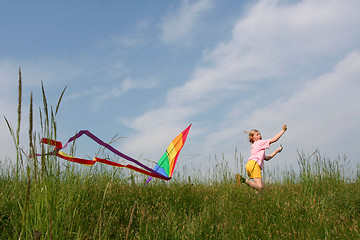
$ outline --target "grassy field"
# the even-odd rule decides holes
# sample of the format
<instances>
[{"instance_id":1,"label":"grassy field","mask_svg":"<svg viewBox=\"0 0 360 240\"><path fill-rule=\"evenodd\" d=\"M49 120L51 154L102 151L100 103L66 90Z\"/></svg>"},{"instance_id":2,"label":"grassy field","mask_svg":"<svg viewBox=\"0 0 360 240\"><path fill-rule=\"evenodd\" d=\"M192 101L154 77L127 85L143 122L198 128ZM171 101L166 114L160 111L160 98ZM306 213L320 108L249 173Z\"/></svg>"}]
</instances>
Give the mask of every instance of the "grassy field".
<instances>
[{"instance_id":1,"label":"grassy field","mask_svg":"<svg viewBox=\"0 0 360 240\"><path fill-rule=\"evenodd\" d=\"M226 168L228 160L223 158L220 170L207 179L182 178L176 177L169 182L153 181L149 186L144 187L145 177L131 174L120 169L79 167L72 163L65 163L53 156L34 157L34 153L44 151L35 143L40 136L56 137L56 123L55 119L64 90L54 111L47 106L44 88L43 89L44 106L40 114L41 122L41 133L34 133L32 127L32 97L30 101L29 126L29 149L19 149L19 134L21 118L21 77L19 73L19 114L17 128L13 128L10 123L6 120L16 148L17 158L14 165L1 166L0 179L0 239L360 239L360 173L359 168L349 176L345 158L332 160L321 157L318 152L308 156L300 152L298 157L299 171L290 170L276 175L263 191L259 193L244 185L236 187L233 174Z\"/></svg>"},{"instance_id":2,"label":"grassy field","mask_svg":"<svg viewBox=\"0 0 360 240\"><path fill-rule=\"evenodd\" d=\"M172 181L168 184L156 182L145 188L142 183L132 183L116 171L76 172L68 171L56 176L49 176L39 180L19 179L3 174L0 181L0 239L33 239L34 235L39 235L43 239L295 239L359 239L360 235L360 186L359 181L349 183L343 180L316 176L302 178L299 182L276 183L268 185L264 191L258 193L244 185L236 187L234 182L226 181L209 182L205 184L199 182L195 183L188 181Z\"/></svg>"}]
</instances>

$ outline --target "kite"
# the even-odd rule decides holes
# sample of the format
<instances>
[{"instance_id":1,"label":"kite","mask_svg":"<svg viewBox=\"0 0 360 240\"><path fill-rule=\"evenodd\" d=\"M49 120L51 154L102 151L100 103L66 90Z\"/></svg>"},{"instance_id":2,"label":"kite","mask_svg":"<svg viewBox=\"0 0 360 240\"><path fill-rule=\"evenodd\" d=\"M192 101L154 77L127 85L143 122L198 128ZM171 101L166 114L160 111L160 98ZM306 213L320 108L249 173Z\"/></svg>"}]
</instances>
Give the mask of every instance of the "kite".
<instances>
[{"instance_id":1,"label":"kite","mask_svg":"<svg viewBox=\"0 0 360 240\"><path fill-rule=\"evenodd\" d=\"M155 167L154 170L160 174L167 177L171 178L180 152L186 140L189 131L191 126L191 123L187 128L174 139L170 144L167 149L158 162ZM151 176L150 176L147 181L145 185L151 181L153 177Z\"/></svg>"},{"instance_id":2,"label":"kite","mask_svg":"<svg viewBox=\"0 0 360 240\"><path fill-rule=\"evenodd\" d=\"M167 181L171 179L179 154L185 142L190 129L192 125L191 123L187 128L176 137L170 144L164 154L156 165L154 169L150 168L138 161L133 158L122 153L110 145L104 142L89 131L87 130L81 130L67 141L64 146L61 142L46 138L41 138L41 143L50 145L54 146L54 150L46 155L55 155L63 159L73 162L85 165L92 166L97 162L105 164L116 167L127 168L147 175L150 177L147 182L154 178L162 179ZM71 156L65 153L61 150L67 147L69 143L74 141L83 135L85 135L97 143L110 151L115 154L137 165L138 166L134 166L129 164L124 165L109 160L96 157L92 160L79 158ZM38 156L42 156L42 154L37 154Z\"/></svg>"}]
</instances>

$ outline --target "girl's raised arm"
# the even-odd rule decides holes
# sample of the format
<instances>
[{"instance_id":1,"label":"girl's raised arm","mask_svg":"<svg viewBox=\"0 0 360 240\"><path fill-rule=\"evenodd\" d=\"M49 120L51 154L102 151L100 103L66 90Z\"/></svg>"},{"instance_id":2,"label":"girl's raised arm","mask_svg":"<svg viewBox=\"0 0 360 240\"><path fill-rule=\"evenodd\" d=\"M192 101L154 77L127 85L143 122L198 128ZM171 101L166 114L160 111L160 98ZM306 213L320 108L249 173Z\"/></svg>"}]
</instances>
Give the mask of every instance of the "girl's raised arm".
<instances>
[{"instance_id":1,"label":"girl's raised arm","mask_svg":"<svg viewBox=\"0 0 360 240\"><path fill-rule=\"evenodd\" d=\"M280 147L274 151L274 152L269 155L265 156L264 160L269 161L271 159L277 154L281 152L283 148L281 144Z\"/></svg>"},{"instance_id":2,"label":"girl's raised arm","mask_svg":"<svg viewBox=\"0 0 360 240\"><path fill-rule=\"evenodd\" d=\"M284 134L287 129L287 127L285 124L282 126L282 130L271 139L270 138L270 143L274 143L275 142Z\"/></svg>"}]
</instances>

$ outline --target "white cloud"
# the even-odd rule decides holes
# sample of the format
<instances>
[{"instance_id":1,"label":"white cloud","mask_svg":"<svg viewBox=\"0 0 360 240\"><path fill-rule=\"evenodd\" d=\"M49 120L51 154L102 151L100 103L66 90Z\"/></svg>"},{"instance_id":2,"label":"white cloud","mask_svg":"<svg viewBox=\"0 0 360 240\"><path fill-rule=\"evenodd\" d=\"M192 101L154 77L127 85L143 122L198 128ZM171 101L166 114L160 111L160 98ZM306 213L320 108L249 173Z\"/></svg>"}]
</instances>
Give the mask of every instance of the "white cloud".
<instances>
[{"instance_id":1,"label":"white cloud","mask_svg":"<svg viewBox=\"0 0 360 240\"><path fill-rule=\"evenodd\" d=\"M110 41L120 46L121 47L135 47L142 46L146 44L146 41L144 37L142 36L131 34L133 35L122 35L112 36Z\"/></svg>"},{"instance_id":2,"label":"white cloud","mask_svg":"<svg viewBox=\"0 0 360 240\"><path fill-rule=\"evenodd\" d=\"M33 59L29 58L25 59L5 59L0 62L0 72L1 74L0 83L5 87L1 89L12 95L14 94L14 89L17 89L19 76L18 78L19 67L21 68L22 76L22 82L23 88L29 88L33 90L41 88L41 81L43 81L45 87L48 86L64 87L68 84L70 80L76 79L83 74L81 74L81 67L76 64L76 59L67 60L43 57L44 58L37 58Z\"/></svg>"},{"instance_id":3,"label":"white cloud","mask_svg":"<svg viewBox=\"0 0 360 240\"><path fill-rule=\"evenodd\" d=\"M360 6L359 2L355 0L349 1L347 5L338 0L331 0L327 1L321 0L306 0L293 5L276 6L269 4L278 1L269 1L265 2L265 7L260 5L250 19L255 22L257 18L265 18L264 21L257 21L253 27L262 31L260 35L265 39L269 38L270 42L276 41L279 46L290 44L293 48L300 44L299 48L294 48L298 54L304 54L303 50L307 50L306 54L316 51L312 54L323 53L323 51L332 50L333 44L339 44L340 49L352 47L358 42L350 37L359 37L359 31L354 29L359 25L360 21L355 9ZM240 23L238 31L242 26ZM272 37L275 32L276 37ZM280 32L283 34L276 34ZM327 41L323 41L325 38Z\"/></svg>"},{"instance_id":4,"label":"white cloud","mask_svg":"<svg viewBox=\"0 0 360 240\"><path fill-rule=\"evenodd\" d=\"M164 42L169 43L177 43L188 44L191 39L190 35L191 35L196 27L201 16L211 10L214 4L212 0L200 0L193 3L188 0L182 0L180 8L176 12L172 12L165 16L162 22L161 29L162 27L162 38Z\"/></svg>"},{"instance_id":5,"label":"white cloud","mask_svg":"<svg viewBox=\"0 0 360 240\"><path fill-rule=\"evenodd\" d=\"M149 149L161 145L164 134L170 126L178 130L192 119L208 110L214 111L214 118L221 118L218 126L204 134L202 144L194 147L203 153L228 150L226 146L237 146L233 143L243 137L242 131L258 126L263 128L266 135L274 135L285 121L289 123L288 141L292 142L290 130L302 134L298 141L309 144L295 147L313 147L305 130L310 129L314 132L318 129L331 129L331 126L342 119L336 113L330 115L320 123L305 117L317 110L310 100L323 95L323 99L316 100L323 109L330 113L333 106L343 114L349 116L350 107L344 108L332 101L332 105L324 100L343 99L340 104L345 104L349 97L343 98L342 87L339 79L352 71L344 66L346 61L357 65L357 52L352 53L343 63L338 64L333 74L328 72L338 61L355 48L359 47L360 33L360 18L356 11L360 6L360 1L350 1L345 4L341 1L311 1L307 0L295 3L280 4L279 1L267 0L261 1L250 8L247 14L238 21L233 30L233 39L225 43L221 43L212 51L205 55L203 60L209 63L207 67L198 66L189 80L184 85L169 90L164 105L137 118L126 122L127 125L137 130L139 134L129 137L124 149L135 149L139 143L148 144ZM215 104L221 104L230 95L233 102L226 102L228 108L241 106L245 108L241 115L231 112L225 117L218 116ZM340 134L340 129L335 131L320 130L324 139L333 139ZM351 87L355 78L346 78L350 90L358 90L358 85ZM285 86L292 86L291 82L302 89L292 87L286 90ZM289 99L284 100L277 94L285 94ZM312 76L310 82L302 83L308 76ZM265 99L269 92L273 93L271 99ZM314 114L318 118L325 115L318 112ZM346 126L353 127L356 121ZM182 31L180 27L171 29ZM325 146L327 140L321 140ZM272 88L272 84L280 89ZM194 127L204 128L194 124ZM283 103L279 99L288 102ZM245 98L241 95L252 98Z\"/></svg>"},{"instance_id":6,"label":"white cloud","mask_svg":"<svg viewBox=\"0 0 360 240\"><path fill-rule=\"evenodd\" d=\"M157 80L151 79L146 79L138 80L132 79L128 77L120 84L120 94L124 92L129 91L135 89L141 89L152 88L156 86L157 84Z\"/></svg>"},{"instance_id":7,"label":"white cloud","mask_svg":"<svg viewBox=\"0 0 360 240\"><path fill-rule=\"evenodd\" d=\"M120 47L125 47L129 48L138 47L146 45L148 41L146 32L150 30L149 29L150 22L144 19L141 19L134 24L134 26L130 32L125 33L121 33L114 35L110 36L109 40L110 42L115 44Z\"/></svg>"},{"instance_id":8,"label":"white cloud","mask_svg":"<svg viewBox=\"0 0 360 240\"><path fill-rule=\"evenodd\" d=\"M310 152L319 149L330 155L334 158L338 155L342 155L348 153L358 161L358 157L354 154L358 142L350 140L353 136L360 134L359 126L360 118L360 83L358 80L360 77L360 52L354 51L341 61L337 65L333 70L314 79L309 80L289 98L281 98L274 102L270 102L249 112L245 113L237 108L240 104L236 106L224 120L223 124L220 130L208 136L205 144L206 148L211 149L215 146L222 146L224 150L229 142L238 141L240 146L244 149L249 145L246 141L246 135L242 134L242 130L249 130L257 127L263 134L264 138L270 138L280 130L283 123L287 123L289 130L279 142L283 142L288 149L281 156L282 161L286 160L290 163L296 163L296 150L306 150Z\"/></svg>"},{"instance_id":9,"label":"white cloud","mask_svg":"<svg viewBox=\"0 0 360 240\"><path fill-rule=\"evenodd\" d=\"M66 98L67 101L71 101L75 99L84 98L88 97L93 96L94 101L92 103L92 110L96 111L102 104L104 100L110 99L117 98L129 91L143 89L154 88L159 82L155 79L133 79L129 77L117 84L110 86L96 85L95 87L94 85L88 88L82 89L81 91L75 92Z\"/></svg>"},{"instance_id":10,"label":"white cloud","mask_svg":"<svg viewBox=\"0 0 360 240\"><path fill-rule=\"evenodd\" d=\"M172 89L164 89L168 96L162 105L133 119L124 120L125 124L137 131L135 135L128 137L120 149L130 155L137 156L140 150L155 157L159 157L172 139L190 123L194 123L189 138L195 140L193 145L186 145L186 151L200 153L206 158L208 154L234 151L234 147L238 146L247 153L250 146L241 130L248 130L255 127L260 129L264 136L271 136L281 129L281 124L285 123L289 124L289 130L284 137L285 149L278 159L280 163L286 160L296 161L296 156L291 155L298 149L313 149L318 147L332 153L353 153L356 148L356 137L359 133L359 98L357 93L359 89L359 52L355 49L360 47L360 18L358 12L360 1L352 0L345 2L338 0L306 0L293 3L271 0L256 2L238 21L233 28L231 41L219 43L212 51L207 51L199 62L207 65L198 64L190 78L184 84ZM104 98L115 98L130 90L155 87L157 83L155 80L145 81L125 77L122 64L115 68L109 64L104 64L92 71L91 67L97 65L99 59L87 59L85 67L77 64L84 61L80 59L67 61L46 59L48 60L15 61L0 62L1 82L2 86L1 90L0 107L11 122L16 122L17 68L23 66L24 85L39 88L40 81L44 79L45 87L52 83L63 88L69 79L80 82L87 78L96 79L112 79L101 86L85 85L88 89L78 93L87 96L99 93ZM188 44L194 34L201 25L200 20L214 5L214 1L204 0L193 2L183 0L179 9L168 14L162 21L162 38L167 43L179 43ZM134 34L123 37L114 37L123 44L130 46L144 44L142 36ZM0 131L1 135L0 144L10 150L12 143L4 122ZM139 33L147 27L146 22L138 22ZM115 79L126 79L118 84L108 85ZM219 123L210 126L205 117Z\"/></svg>"},{"instance_id":11,"label":"white cloud","mask_svg":"<svg viewBox=\"0 0 360 240\"><path fill-rule=\"evenodd\" d=\"M263 79L288 75L292 75L292 71L299 72L299 70L309 69L314 62L321 60L326 60L329 56L338 57L340 48L344 51L351 50L358 42L360 38L360 29L347 27L351 25L360 25L360 17L354 18L356 6L344 7L341 1L327 1L324 7L316 1L310 1L316 4L311 4L307 1L294 5L278 5L276 1L262 1L252 9L244 19L240 19L233 31L233 39L226 43L220 43L217 48L204 57L212 67L200 67L196 68L192 78L183 86L173 89L169 95L177 94L172 99L182 102L190 102L204 98L208 99L215 95L219 98L218 94L225 90L234 89L238 90L246 88L249 83ZM297 19L313 18L308 12L318 15L324 15L321 20L299 24ZM355 1L354 4L360 6L360 2ZM342 16L349 14L347 18Z\"/></svg>"},{"instance_id":12,"label":"white cloud","mask_svg":"<svg viewBox=\"0 0 360 240\"><path fill-rule=\"evenodd\" d=\"M348 132L350 136L360 134L360 95L358 94L360 90L360 52L356 51L350 54L336 66L334 70L308 82L305 86L282 105L283 110L290 122L296 123L297 128L294 129L294 133L289 140L293 143L300 143L305 148L316 147L317 145L320 149L323 147L333 154L339 154L346 153L345 149L350 150L357 146L354 141L349 140L345 137Z\"/></svg>"}]
</instances>

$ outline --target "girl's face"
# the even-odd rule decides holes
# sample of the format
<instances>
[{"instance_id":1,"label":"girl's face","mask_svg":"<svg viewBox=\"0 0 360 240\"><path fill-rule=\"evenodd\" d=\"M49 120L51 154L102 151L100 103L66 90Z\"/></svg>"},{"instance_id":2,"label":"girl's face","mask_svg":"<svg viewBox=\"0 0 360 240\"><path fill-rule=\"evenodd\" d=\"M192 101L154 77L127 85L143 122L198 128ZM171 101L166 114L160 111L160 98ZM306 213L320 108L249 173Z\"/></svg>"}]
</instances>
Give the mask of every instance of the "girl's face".
<instances>
[{"instance_id":1,"label":"girl's face","mask_svg":"<svg viewBox=\"0 0 360 240\"><path fill-rule=\"evenodd\" d=\"M256 132L253 137L254 142L262 139L262 137L260 133L261 132Z\"/></svg>"}]
</instances>

